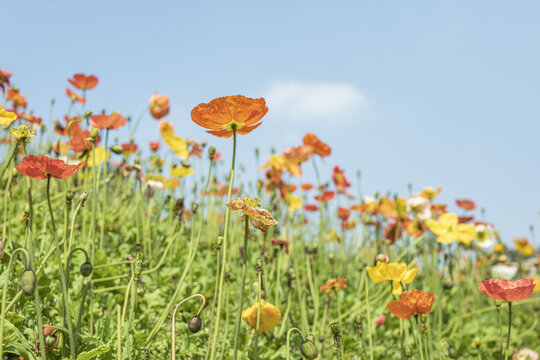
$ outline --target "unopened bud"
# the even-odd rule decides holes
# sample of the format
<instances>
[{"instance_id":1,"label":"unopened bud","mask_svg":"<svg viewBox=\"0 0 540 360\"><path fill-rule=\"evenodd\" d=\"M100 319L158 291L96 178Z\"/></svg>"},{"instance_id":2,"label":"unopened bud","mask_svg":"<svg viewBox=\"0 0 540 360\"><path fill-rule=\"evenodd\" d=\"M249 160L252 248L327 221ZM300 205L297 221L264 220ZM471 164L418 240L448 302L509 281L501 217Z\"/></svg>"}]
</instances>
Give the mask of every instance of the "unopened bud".
<instances>
[{"instance_id":1,"label":"unopened bud","mask_svg":"<svg viewBox=\"0 0 540 360\"><path fill-rule=\"evenodd\" d=\"M331 327L331 329L334 336L338 336L341 335L341 328L339 322L334 322L330 325Z\"/></svg>"},{"instance_id":2,"label":"unopened bud","mask_svg":"<svg viewBox=\"0 0 540 360\"><path fill-rule=\"evenodd\" d=\"M112 152L114 152L116 154L122 154L123 150L122 146L120 145L115 145L110 148Z\"/></svg>"},{"instance_id":3,"label":"unopened bud","mask_svg":"<svg viewBox=\"0 0 540 360\"><path fill-rule=\"evenodd\" d=\"M497 308L500 308L502 304L502 301L500 300L496 300L498 299L494 300L494 303Z\"/></svg>"},{"instance_id":4,"label":"unopened bud","mask_svg":"<svg viewBox=\"0 0 540 360\"><path fill-rule=\"evenodd\" d=\"M451 344L450 343L448 350L448 356L452 359L457 359L458 357L458 353L455 347Z\"/></svg>"},{"instance_id":5,"label":"unopened bud","mask_svg":"<svg viewBox=\"0 0 540 360\"><path fill-rule=\"evenodd\" d=\"M18 172L16 168L14 168L16 167L12 168L11 173L12 177L16 177L18 174Z\"/></svg>"},{"instance_id":6,"label":"unopened bud","mask_svg":"<svg viewBox=\"0 0 540 360\"><path fill-rule=\"evenodd\" d=\"M427 321L427 315L425 314L421 314L420 317L420 322L422 323L426 323Z\"/></svg>"},{"instance_id":7,"label":"unopened bud","mask_svg":"<svg viewBox=\"0 0 540 360\"><path fill-rule=\"evenodd\" d=\"M66 200L68 201L72 201L74 197L74 192L72 190L68 190L66 193Z\"/></svg>"},{"instance_id":8,"label":"unopened bud","mask_svg":"<svg viewBox=\"0 0 540 360\"><path fill-rule=\"evenodd\" d=\"M378 262L387 263L389 262L389 257L385 254L381 254L383 253L379 254L375 257L375 262L374 260L375 266Z\"/></svg>"},{"instance_id":9,"label":"unopened bud","mask_svg":"<svg viewBox=\"0 0 540 360\"><path fill-rule=\"evenodd\" d=\"M29 269L26 269L22 274L20 280L20 284L22 292L26 295L29 296L33 294L36 288L37 281L36 276L33 270Z\"/></svg>"},{"instance_id":10,"label":"unopened bud","mask_svg":"<svg viewBox=\"0 0 540 360\"><path fill-rule=\"evenodd\" d=\"M315 359L318 357L318 351L313 341L309 340L305 340L301 343L300 348L300 350L303 357L310 360Z\"/></svg>"},{"instance_id":11,"label":"unopened bud","mask_svg":"<svg viewBox=\"0 0 540 360\"><path fill-rule=\"evenodd\" d=\"M93 267L91 263L87 262L84 262L80 267L80 271L83 276L86 277L90 276L93 271Z\"/></svg>"},{"instance_id":12,"label":"unopened bud","mask_svg":"<svg viewBox=\"0 0 540 360\"><path fill-rule=\"evenodd\" d=\"M86 201L89 195L87 192L82 192L80 195L79 199L81 200L79 201Z\"/></svg>"},{"instance_id":13,"label":"unopened bud","mask_svg":"<svg viewBox=\"0 0 540 360\"><path fill-rule=\"evenodd\" d=\"M90 133L92 139L95 140L97 137L99 133L99 130L96 128L92 128L92 129Z\"/></svg>"},{"instance_id":14,"label":"unopened bud","mask_svg":"<svg viewBox=\"0 0 540 360\"><path fill-rule=\"evenodd\" d=\"M214 146L210 146L208 150L209 157L212 159L213 159L216 151L216 148Z\"/></svg>"},{"instance_id":15,"label":"unopened bud","mask_svg":"<svg viewBox=\"0 0 540 360\"><path fill-rule=\"evenodd\" d=\"M408 345L405 345L403 348L403 355L408 359L412 357L413 355L413 351L412 346Z\"/></svg>"}]
</instances>

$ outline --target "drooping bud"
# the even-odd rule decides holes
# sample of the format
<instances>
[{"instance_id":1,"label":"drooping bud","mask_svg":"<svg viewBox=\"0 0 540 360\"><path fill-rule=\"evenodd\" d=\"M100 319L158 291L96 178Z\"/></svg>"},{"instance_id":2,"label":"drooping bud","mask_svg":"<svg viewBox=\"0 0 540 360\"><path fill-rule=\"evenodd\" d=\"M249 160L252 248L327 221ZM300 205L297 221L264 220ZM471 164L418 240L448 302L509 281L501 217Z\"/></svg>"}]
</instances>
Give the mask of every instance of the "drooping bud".
<instances>
[{"instance_id":1,"label":"drooping bud","mask_svg":"<svg viewBox=\"0 0 540 360\"><path fill-rule=\"evenodd\" d=\"M68 201L72 201L74 197L74 192L72 190L68 190L66 193L66 200Z\"/></svg>"},{"instance_id":2,"label":"drooping bud","mask_svg":"<svg viewBox=\"0 0 540 360\"><path fill-rule=\"evenodd\" d=\"M80 266L80 270L81 274L85 277L87 277L91 275L93 271L93 265L87 261Z\"/></svg>"},{"instance_id":3,"label":"drooping bud","mask_svg":"<svg viewBox=\"0 0 540 360\"><path fill-rule=\"evenodd\" d=\"M202 321L200 317L196 315L197 316L194 316L189 320L188 325L189 330L193 333L196 333L201 329L202 325Z\"/></svg>"},{"instance_id":4,"label":"drooping bud","mask_svg":"<svg viewBox=\"0 0 540 360\"><path fill-rule=\"evenodd\" d=\"M22 274L20 280L20 284L22 292L26 295L29 296L33 294L36 288L37 282L36 276L33 270L29 269L26 269Z\"/></svg>"},{"instance_id":5,"label":"drooping bud","mask_svg":"<svg viewBox=\"0 0 540 360\"><path fill-rule=\"evenodd\" d=\"M302 354L304 358L311 360L313 359L317 359L318 355L318 351L313 341L309 340L305 340L301 343L300 348L301 354Z\"/></svg>"}]
</instances>

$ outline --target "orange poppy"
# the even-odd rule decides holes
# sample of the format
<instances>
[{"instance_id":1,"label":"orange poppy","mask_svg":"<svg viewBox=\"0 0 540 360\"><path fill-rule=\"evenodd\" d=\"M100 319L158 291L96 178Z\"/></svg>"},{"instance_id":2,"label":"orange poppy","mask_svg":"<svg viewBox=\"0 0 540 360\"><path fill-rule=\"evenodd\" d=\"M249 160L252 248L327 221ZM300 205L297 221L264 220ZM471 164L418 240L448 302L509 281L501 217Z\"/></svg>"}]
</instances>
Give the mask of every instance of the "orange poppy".
<instances>
[{"instance_id":1,"label":"orange poppy","mask_svg":"<svg viewBox=\"0 0 540 360\"><path fill-rule=\"evenodd\" d=\"M329 297L331 293L333 293L341 289L343 289L347 288L347 284L344 283L347 281L345 277L341 277L337 279L330 279L320 286L319 291L323 292L327 291L326 292L327 297Z\"/></svg>"},{"instance_id":2,"label":"orange poppy","mask_svg":"<svg viewBox=\"0 0 540 360\"><path fill-rule=\"evenodd\" d=\"M464 199L460 199L462 200L457 199L456 202L457 206L463 209L468 210L472 210L476 209L476 205L472 200Z\"/></svg>"},{"instance_id":3,"label":"orange poppy","mask_svg":"<svg viewBox=\"0 0 540 360\"><path fill-rule=\"evenodd\" d=\"M16 88L10 88L9 90L8 88L6 95L6 99L7 101L11 101L13 104L13 108L17 109L18 108L26 108L27 106L26 95L20 94L19 90Z\"/></svg>"},{"instance_id":4,"label":"orange poppy","mask_svg":"<svg viewBox=\"0 0 540 360\"><path fill-rule=\"evenodd\" d=\"M12 73L0 69L0 90L1 88L3 93L5 90L5 85L10 86L10 78L12 75Z\"/></svg>"},{"instance_id":5,"label":"orange poppy","mask_svg":"<svg viewBox=\"0 0 540 360\"><path fill-rule=\"evenodd\" d=\"M189 148L190 146L189 153L189 157L194 156L201 158L203 149L201 145L199 144L194 140L189 140L188 142Z\"/></svg>"},{"instance_id":6,"label":"orange poppy","mask_svg":"<svg viewBox=\"0 0 540 360\"><path fill-rule=\"evenodd\" d=\"M306 183L301 185L302 190L307 191L312 189L313 188L313 184Z\"/></svg>"},{"instance_id":7,"label":"orange poppy","mask_svg":"<svg viewBox=\"0 0 540 360\"><path fill-rule=\"evenodd\" d=\"M92 150L92 144L90 130L82 130L75 133L71 139L70 146L71 150L75 152L79 152L90 151ZM101 138L99 135L98 135L95 142L97 146Z\"/></svg>"},{"instance_id":8,"label":"orange poppy","mask_svg":"<svg viewBox=\"0 0 540 360\"><path fill-rule=\"evenodd\" d=\"M161 95L154 93L151 97L149 101L149 110L154 119L161 119L169 113L170 109L169 101L169 97L165 95Z\"/></svg>"},{"instance_id":9,"label":"orange poppy","mask_svg":"<svg viewBox=\"0 0 540 360\"><path fill-rule=\"evenodd\" d=\"M315 135L311 133L306 133L303 139L303 144L312 148L313 152L323 157L329 156L331 153L331 148L325 143L318 139Z\"/></svg>"},{"instance_id":10,"label":"orange poppy","mask_svg":"<svg viewBox=\"0 0 540 360\"><path fill-rule=\"evenodd\" d=\"M340 206L339 208L338 206L338 218L342 220L343 221L347 221L350 215L351 211L350 209L346 208Z\"/></svg>"},{"instance_id":11,"label":"orange poppy","mask_svg":"<svg viewBox=\"0 0 540 360\"><path fill-rule=\"evenodd\" d=\"M22 118L31 123L38 124L39 126L42 122L42 118L40 117L35 116L32 114L27 114L23 112L21 115Z\"/></svg>"},{"instance_id":12,"label":"orange poppy","mask_svg":"<svg viewBox=\"0 0 540 360\"><path fill-rule=\"evenodd\" d=\"M74 175L79 170L81 163L74 165L68 165L62 160L53 160L46 156L41 156L29 155L24 157L20 166L15 166L16 170L23 175L34 179L41 180L46 179L50 176L59 179L65 179Z\"/></svg>"},{"instance_id":13,"label":"orange poppy","mask_svg":"<svg viewBox=\"0 0 540 360\"><path fill-rule=\"evenodd\" d=\"M114 113L110 115L102 114L93 115L89 118L91 118L90 125L95 128L100 129L117 129L125 125L127 121L126 118L117 113Z\"/></svg>"},{"instance_id":14,"label":"orange poppy","mask_svg":"<svg viewBox=\"0 0 540 360\"><path fill-rule=\"evenodd\" d=\"M121 145L123 151L121 152L125 155L130 155L135 153L138 151L138 147L137 144L131 143L126 143Z\"/></svg>"},{"instance_id":15,"label":"orange poppy","mask_svg":"<svg viewBox=\"0 0 540 360\"><path fill-rule=\"evenodd\" d=\"M351 186L351 185L347 178L344 175L344 170L339 167L340 166L335 166L333 169L332 179L336 187L340 193L343 193L347 190L345 189Z\"/></svg>"},{"instance_id":16,"label":"orange poppy","mask_svg":"<svg viewBox=\"0 0 540 360\"><path fill-rule=\"evenodd\" d=\"M412 316L420 314L428 314L431 310L435 297L433 293L425 292L415 289L404 291L401 295L400 300L393 300L388 303L386 307L392 314L401 319L410 319Z\"/></svg>"},{"instance_id":17,"label":"orange poppy","mask_svg":"<svg viewBox=\"0 0 540 360\"><path fill-rule=\"evenodd\" d=\"M314 198L318 201L325 202L327 202L331 200L335 197L335 192L333 191L325 191L320 195L318 195Z\"/></svg>"},{"instance_id":18,"label":"orange poppy","mask_svg":"<svg viewBox=\"0 0 540 360\"><path fill-rule=\"evenodd\" d=\"M233 135L233 129L239 134L243 135L247 134L256 128L262 123L261 120L268 111L264 98L255 99L246 97L241 95L227 96L214 99L208 103L202 103L196 106L191 112L192 119L196 124L210 130L206 132L219 137L228 138Z\"/></svg>"},{"instance_id":19,"label":"orange poppy","mask_svg":"<svg viewBox=\"0 0 540 360\"><path fill-rule=\"evenodd\" d=\"M83 104L86 103L87 99L79 95L72 91L68 88L66 88L65 91L66 95L70 98L72 102L78 102Z\"/></svg>"},{"instance_id":20,"label":"orange poppy","mask_svg":"<svg viewBox=\"0 0 540 360\"><path fill-rule=\"evenodd\" d=\"M535 286L533 279L522 279L514 281L510 281L505 279L491 279L487 280L484 280L479 284L478 289L483 293L489 297L496 300L503 300L509 302L523 300L529 298L531 295Z\"/></svg>"},{"instance_id":21,"label":"orange poppy","mask_svg":"<svg viewBox=\"0 0 540 360\"><path fill-rule=\"evenodd\" d=\"M149 145L151 151L158 151L160 147L160 142L158 141L154 141L156 142L150 142Z\"/></svg>"},{"instance_id":22,"label":"orange poppy","mask_svg":"<svg viewBox=\"0 0 540 360\"><path fill-rule=\"evenodd\" d=\"M304 207L305 211L312 212L318 211L318 209L319 209L317 205L311 204L306 204Z\"/></svg>"},{"instance_id":23,"label":"orange poppy","mask_svg":"<svg viewBox=\"0 0 540 360\"><path fill-rule=\"evenodd\" d=\"M54 129L59 135L63 136L74 135L79 132L82 131L81 126L81 117L72 117L64 116L64 118L66 125L65 127L60 124L59 122L55 121ZM70 121L71 122L71 126L69 126Z\"/></svg>"},{"instance_id":24,"label":"orange poppy","mask_svg":"<svg viewBox=\"0 0 540 360\"><path fill-rule=\"evenodd\" d=\"M91 75L87 76L82 73L78 73L73 75L73 78L67 80L72 84L72 85L78 89L83 90L89 90L94 88L98 83L98 79L95 75Z\"/></svg>"}]
</instances>

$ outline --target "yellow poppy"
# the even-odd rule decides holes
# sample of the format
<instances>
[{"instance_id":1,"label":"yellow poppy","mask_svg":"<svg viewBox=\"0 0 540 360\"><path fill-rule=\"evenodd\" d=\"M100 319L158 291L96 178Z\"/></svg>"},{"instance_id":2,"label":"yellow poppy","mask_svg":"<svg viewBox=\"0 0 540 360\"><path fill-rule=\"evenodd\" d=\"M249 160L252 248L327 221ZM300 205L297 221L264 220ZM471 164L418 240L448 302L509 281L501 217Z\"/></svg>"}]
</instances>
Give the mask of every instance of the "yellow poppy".
<instances>
[{"instance_id":1,"label":"yellow poppy","mask_svg":"<svg viewBox=\"0 0 540 360\"><path fill-rule=\"evenodd\" d=\"M493 249L494 253L500 253L504 251L505 249L505 245L502 243L498 243L494 245Z\"/></svg>"},{"instance_id":2,"label":"yellow poppy","mask_svg":"<svg viewBox=\"0 0 540 360\"><path fill-rule=\"evenodd\" d=\"M95 164L94 161L94 157L90 152L90 154L87 160L86 166L90 168L94 166L94 164L98 166L105 162L108 158L108 154L107 150L103 147L96 147L95 150Z\"/></svg>"},{"instance_id":3,"label":"yellow poppy","mask_svg":"<svg viewBox=\"0 0 540 360\"><path fill-rule=\"evenodd\" d=\"M15 112L7 111L1 104L0 107L0 125L3 126L8 126L12 124L17 118L18 117L16 113Z\"/></svg>"},{"instance_id":4,"label":"yellow poppy","mask_svg":"<svg viewBox=\"0 0 540 360\"><path fill-rule=\"evenodd\" d=\"M272 330L280 323L281 317L281 311L275 306L267 302L261 298L260 305L259 333ZM252 306L242 311L242 319L244 319L250 327L256 330L257 326L257 314L259 305L256 301Z\"/></svg>"},{"instance_id":5,"label":"yellow poppy","mask_svg":"<svg viewBox=\"0 0 540 360\"><path fill-rule=\"evenodd\" d=\"M299 197L289 193L288 195L287 193L286 199L288 203L288 209L291 211L295 211L301 208L302 206L302 199Z\"/></svg>"},{"instance_id":6,"label":"yellow poppy","mask_svg":"<svg viewBox=\"0 0 540 360\"><path fill-rule=\"evenodd\" d=\"M194 173L194 169L190 167L182 166L178 166L176 167L172 167L171 170L171 175L178 177L184 177L190 175Z\"/></svg>"},{"instance_id":7,"label":"yellow poppy","mask_svg":"<svg viewBox=\"0 0 540 360\"><path fill-rule=\"evenodd\" d=\"M185 159L189 157L188 142L184 139L177 136L173 134L174 129L173 125L166 121L160 121L159 129L162 137L165 143L171 148L173 152L181 158Z\"/></svg>"},{"instance_id":8,"label":"yellow poppy","mask_svg":"<svg viewBox=\"0 0 540 360\"><path fill-rule=\"evenodd\" d=\"M392 281L392 293L399 296L402 292L401 282L408 284L413 281L417 273L418 269L415 267L411 269L407 270L407 267L406 263L387 263L380 261L373 267L366 267L368 274L372 281L379 282Z\"/></svg>"},{"instance_id":9,"label":"yellow poppy","mask_svg":"<svg viewBox=\"0 0 540 360\"><path fill-rule=\"evenodd\" d=\"M452 213L444 213L439 216L438 221L430 219L426 220L425 223L434 234L437 235L437 241L440 243L449 244L458 241L467 245L476 237L476 229L474 225L466 224L458 224L458 216Z\"/></svg>"},{"instance_id":10,"label":"yellow poppy","mask_svg":"<svg viewBox=\"0 0 540 360\"><path fill-rule=\"evenodd\" d=\"M433 200L442 190L442 188L440 187L435 190L433 187L429 186L426 186L419 195L420 196L425 198L429 200Z\"/></svg>"},{"instance_id":11,"label":"yellow poppy","mask_svg":"<svg viewBox=\"0 0 540 360\"><path fill-rule=\"evenodd\" d=\"M529 242L526 238L522 237L521 238L517 238L513 240L516 249L522 256L527 257L531 256L534 252L535 250L534 248Z\"/></svg>"}]
</instances>

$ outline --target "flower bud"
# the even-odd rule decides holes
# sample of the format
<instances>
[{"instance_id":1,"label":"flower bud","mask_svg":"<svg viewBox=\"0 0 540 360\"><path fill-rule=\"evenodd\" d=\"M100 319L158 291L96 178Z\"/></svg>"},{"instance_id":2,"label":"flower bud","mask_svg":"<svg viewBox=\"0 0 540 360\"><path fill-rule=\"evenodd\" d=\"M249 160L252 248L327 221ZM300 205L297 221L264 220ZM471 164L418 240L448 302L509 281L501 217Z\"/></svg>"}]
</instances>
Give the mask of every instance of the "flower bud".
<instances>
[{"instance_id":1,"label":"flower bud","mask_svg":"<svg viewBox=\"0 0 540 360\"><path fill-rule=\"evenodd\" d=\"M114 145L116 146L112 146L110 149L113 153L118 154L122 154L123 150L122 146L120 145Z\"/></svg>"},{"instance_id":2,"label":"flower bud","mask_svg":"<svg viewBox=\"0 0 540 360\"><path fill-rule=\"evenodd\" d=\"M30 208L28 204L27 203L24 207L24 212L25 214L29 214L30 212Z\"/></svg>"},{"instance_id":3,"label":"flower bud","mask_svg":"<svg viewBox=\"0 0 540 360\"><path fill-rule=\"evenodd\" d=\"M375 258L374 264L376 265L378 262L387 263L389 262L389 257L387 255L380 253L382 254L378 254Z\"/></svg>"},{"instance_id":4,"label":"flower bud","mask_svg":"<svg viewBox=\"0 0 540 360\"><path fill-rule=\"evenodd\" d=\"M498 308L500 308L502 303L502 301L500 300L496 300L498 299L494 300L494 305Z\"/></svg>"},{"instance_id":5,"label":"flower bud","mask_svg":"<svg viewBox=\"0 0 540 360\"><path fill-rule=\"evenodd\" d=\"M136 281L138 281L140 280L140 276L142 272L142 260L139 258L138 257L135 261L134 268L134 277Z\"/></svg>"},{"instance_id":6,"label":"flower bud","mask_svg":"<svg viewBox=\"0 0 540 360\"><path fill-rule=\"evenodd\" d=\"M458 357L458 353L455 347L451 344L450 343L448 350L448 356L452 359L457 359Z\"/></svg>"},{"instance_id":7,"label":"flower bud","mask_svg":"<svg viewBox=\"0 0 540 360\"><path fill-rule=\"evenodd\" d=\"M212 159L213 159L216 151L216 148L214 146L210 146L208 150L209 157Z\"/></svg>"},{"instance_id":8,"label":"flower bud","mask_svg":"<svg viewBox=\"0 0 540 360\"><path fill-rule=\"evenodd\" d=\"M11 171L11 175L12 177L16 177L18 173L18 172L14 166Z\"/></svg>"},{"instance_id":9,"label":"flower bud","mask_svg":"<svg viewBox=\"0 0 540 360\"><path fill-rule=\"evenodd\" d=\"M196 333L201 329L202 325L202 321L200 317L196 315L197 316L194 316L189 320L188 325L189 330L193 333Z\"/></svg>"},{"instance_id":10,"label":"flower bud","mask_svg":"<svg viewBox=\"0 0 540 360\"><path fill-rule=\"evenodd\" d=\"M36 288L37 281L36 276L33 270L29 269L26 269L22 274L20 280L20 284L22 292L26 295L29 296L33 294Z\"/></svg>"},{"instance_id":11,"label":"flower bud","mask_svg":"<svg viewBox=\"0 0 540 360\"><path fill-rule=\"evenodd\" d=\"M87 277L91 275L93 271L93 265L87 261L80 266L80 270L81 274L85 277Z\"/></svg>"},{"instance_id":12,"label":"flower bud","mask_svg":"<svg viewBox=\"0 0 540 360\"><path fill-rule=\"evenodd\" d=\"M95 140L97 137L99 133L99 130L96 128L92 128L92 129L90 133L92 139Z\"/></svg>"},{"instance_id":13,"label":"flower bud","mask_svg":"<svg viewBox=\"0 0 540 360\"><path fill-rule=\"evenodd\" d=\"M68 201L72 201L74 197L74 192L72 190L68 190L66 193L66 200Z\"/></svg>"},{"instance_id":14,"label":"flower bud","mask_svg":"<svg viewBox=\"0 0 540 360\"><path fill-rule=\"evenodd\" d=\"M408 359L412 357L413 355L413 351L412 346L408 345L405 345L403 348L403 355Z\"/></svg>"},{"instance_id":15,"label":"flower bud","mask_svg":"<svg viewBox=\"0 0 540 360\"><path fill-rule=\"evenodd\" d=\"M313 341L309 340L305 340L301 343L300 348L300 350L303 357L310 360L315 359L318 357L318 351Z\"/></svg>"},{"instance_id":16,"label":"flower bud","mask_svg":"<svg viewBox=\"0 0 540 360\"><path fill-rule=\"evenodd\" d=\"M89 195L87 192L82 192L79 197L80 201L86 201Z\"/></svg>"},{"instance_id":17,"label":"flower bud","mask_svg":"<svg viewBox=\"0 0 540 360\"><path fill-rule=\"evenodd\" d=\"M341 334L341 330L340 325L338 322L334 322L330 325L331 327L331 329L334 336L339 336Z\"/></svg>"},{"instance_id":18,"label":"flower bud","mask_svg":"<svg viewBox=\"0 0 540 360\"><path fill-rule=\"evenodd\" d=\"M56 335L53 334L51 335L46 336L45 340L46 348L54 348L57 343L58 339L56 336Z\"/></svg>"}]
</instances>

